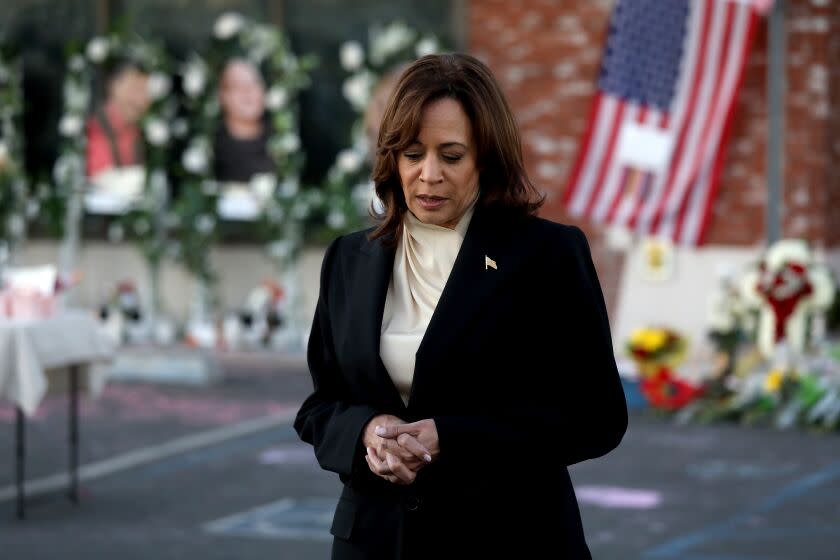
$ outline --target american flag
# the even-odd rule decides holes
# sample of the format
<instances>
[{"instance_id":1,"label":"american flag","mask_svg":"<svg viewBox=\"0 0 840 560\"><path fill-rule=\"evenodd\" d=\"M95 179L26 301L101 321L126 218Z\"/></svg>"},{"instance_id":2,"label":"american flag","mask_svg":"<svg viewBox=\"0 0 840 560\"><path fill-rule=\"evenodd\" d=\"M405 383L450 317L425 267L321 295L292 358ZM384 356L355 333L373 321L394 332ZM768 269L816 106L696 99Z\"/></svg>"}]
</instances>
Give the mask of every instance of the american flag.
<instances>
[{"instance_id":1,"label":"american flag","mask_svg":"<svg viewBox=\"0 0 840 560\"><path fill-rule=\"evenodd\" d=\"M624 226L642 235L656 235L684 245L701 245L718 185L728 129L754 30L762 13L771 7L768 0L618 0L613 13L598 85L588 125L563 201L572 214L597 222Z\"/></svg>"}]
</instances>

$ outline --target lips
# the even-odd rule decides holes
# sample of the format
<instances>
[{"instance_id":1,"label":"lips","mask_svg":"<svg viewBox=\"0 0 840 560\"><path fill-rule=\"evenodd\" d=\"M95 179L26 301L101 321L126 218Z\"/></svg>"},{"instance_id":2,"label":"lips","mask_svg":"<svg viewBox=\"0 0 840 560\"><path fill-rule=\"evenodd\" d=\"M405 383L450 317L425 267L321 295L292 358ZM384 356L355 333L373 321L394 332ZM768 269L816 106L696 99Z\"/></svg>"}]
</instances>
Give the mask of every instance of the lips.
<instances>
[{"instance_id":1,"label":"lips","mask_svg":"<svg viewBox=\"0 0 840 560\"><path fill-rule=\"evenodd\" d=\"M448 200L443 197L434 196L430 195L418 195L416 198L421 207L426 210L433 210L441 207Z\"/></svg>"}]
</instances>

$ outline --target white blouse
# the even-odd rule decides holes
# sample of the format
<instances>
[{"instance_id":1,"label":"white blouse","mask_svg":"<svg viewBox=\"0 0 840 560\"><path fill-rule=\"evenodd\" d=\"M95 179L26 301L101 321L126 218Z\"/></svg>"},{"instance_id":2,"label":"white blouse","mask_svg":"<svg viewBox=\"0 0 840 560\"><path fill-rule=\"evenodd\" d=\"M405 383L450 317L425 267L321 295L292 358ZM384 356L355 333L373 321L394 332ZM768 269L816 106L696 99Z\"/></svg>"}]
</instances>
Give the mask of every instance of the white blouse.
<instances>
[{"instance_id":1,"label":"white blouse","mask_svg":"<svg viewBox=\"0 0 840 560\"><path fill-rule=\"evenodd\" d=\"M421 222L408 210L405 214L402 235L397 247L392 275L387 294L383 315L380 346L380 357L390 376L406 404L414 377L416 354L456 259L474 211L474 203L462 217L454 230Z\"/></svg>"}]
</instances>

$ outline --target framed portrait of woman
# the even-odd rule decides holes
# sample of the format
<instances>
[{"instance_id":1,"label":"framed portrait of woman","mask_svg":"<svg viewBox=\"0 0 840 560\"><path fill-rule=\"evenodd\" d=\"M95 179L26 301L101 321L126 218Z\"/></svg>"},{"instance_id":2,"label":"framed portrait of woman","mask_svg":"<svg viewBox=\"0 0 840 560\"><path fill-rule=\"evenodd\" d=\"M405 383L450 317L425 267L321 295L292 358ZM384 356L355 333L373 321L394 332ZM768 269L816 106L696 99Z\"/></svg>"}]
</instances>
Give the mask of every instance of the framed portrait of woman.
<instances>
[{"instance_id":1,"label":"framed portrait of woman","mask_svg":"<svg viewBox=\"0 0 840 560\"><path fill-rule=\"evenodd\" d=\"M213 138L213 174L220 187L217 211L222 219L251 221L258 218L272 194L273 184L277 166L269 151L270 123L267 118L265 81L257 65L245 58L232 57L225 62L220 71L218 85L219 117Z\"/></svg>"},{"instance_id":2,"label":"framed portrait of woman","mask_svg":"<svg viewBox=\"0 0 840 560\"><path fill-rule=\"evenodd\" d=\"M116 58L103 65L100 101L94 103L85 125L86 142L85 171L90 187L85 198L86 211L93 214L114 215L125 214L142 196L146 173L145 165L144 142L141 120L151 104L149 89L149 72L140 62L127 58Z\"/></svg>"}]
</instances>

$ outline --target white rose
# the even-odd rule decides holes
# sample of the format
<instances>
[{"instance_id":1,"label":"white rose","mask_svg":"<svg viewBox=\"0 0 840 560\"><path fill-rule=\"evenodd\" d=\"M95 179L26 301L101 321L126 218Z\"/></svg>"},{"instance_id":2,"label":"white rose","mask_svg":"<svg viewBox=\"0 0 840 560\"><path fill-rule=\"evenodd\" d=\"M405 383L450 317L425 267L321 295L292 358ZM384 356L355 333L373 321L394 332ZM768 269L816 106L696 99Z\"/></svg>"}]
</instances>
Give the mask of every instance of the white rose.
<instances>
[{"instance_id":1,"label":"white rose","mask_svg":"<svg viewBox=\"0 0 840 560\"><path fill-rule=\"evenodd\" d=\"M337 161L338 168L345 173L354 173L360 169L362 162L362 158L360 154L354 150L350 149L345 149L338 154Z\"/></svg>"},{"instance_id":2,"label":"white rose","mask_svg":"<svg viewBox=\"0 0 840 560\"><path fill-rule=\"evenodd\" d=\"M374 63L378 65L383 63L386 59L411 43L414 39L415 33L404 24L399 21L387 27L383 32L375 33L373 37L371 51L371 58Z\"/></svg>"},{"instance_id":3,"label":"white rose","mask_svg":"<svg viewBox=\"0 0 840 560\"><path fill-rule=\"evenodd\" d=\"M290 177L283 180L280 186L279 193L281 197L286 199L294 197L299 191L299 181L295 178Z\"/></svg>"},{"instance_id":4,"label":"white rose","mask_svg":"<svg viewBox=\"0 0 840 560\"><path fill-rule=\"evenodd\" d=\"M83 173L83 169L84 161L79 157L71 153L67 153L58 158L54 166L53 172L56 182L60 183L64 183L74 179Z\"/></svg>"},{"instance_id":5,"label":"white rose","mask_svg":"<svg viewBox=\"0 0 840 560\"><path fill-rule=\"evenodd\" d=\"M221 15L216 21L214 27L214 34L216 38L224 40L231 38L241 30L245 22L244 18L240 14L233 12L228 12Z\"/></svg>"},{"instance_id":6,"label":"white rose","mask_svg":"<svg viewBox=\"0 0 840 560\"><path fill-rule=\"evenodd\" d=\"M93 63L100 63L104 61L108 55L109 51L109 43L107 39L103 37L95 37L90 40L86 48L86 55Z\"/></svg>"},{"instance_id":7,"label":"white rose","mask_svg":"<svg viewBox=\"0 0 840 560\"><path fill-rule=\"evenodd\" d=\"M356 41L346 41L340 48L339 56L341 65L343 69L349 72L353 72L360 68L364 60L364 51L360 43Z\"/></svg>"},{"instance_id":8,"label":"white rose","mask_svg":"<svg viewBox=\"0 0 840 560\"><path fill-rule=\"evenodd\" d=\"M342 228L347 224L347 219L343 212L339 210L332 210L328 215L326 219L328 225L333 229L337 230Z\"/></svg>"},{"instance_id":9,"label":"white rose","mask_svg":"<svg viewBox=\"0 0 840 560\"><path fill-rule=\"evenodd\" d=\"M68 110L75 113L85 113L88 109L90 94L90 89L87 85L83 85L74 80L67 80L63 89L65 105Z\"/></svg>"},{"instance_id":10,"label":"white rose","mask_svg":"<svg viewBox=\"0 0 840 560\"><path fill-rule=\"evenodd\" d=\"M202 146L194 143L185 151L182 157L182 163L185 169L191 173L200 174L206 171L208 166L208 159L206 151Z\"/></svg>"},{"instance_id":11,"label":"white rose","mask_svg":"<svg viewBox=\"0 0 840 560\"><path fill-rule=\"evenodd\" d=\"M266 105L271 111L276 111L285 106L288 100L288 92L283 86L273 86L268 92L266 96Z\"/></svg>"},{"instance_id":12,"label":"white rose","mask_svg":"<svg viewBox=\"0 0 840 560\"><path fill-rule=\"evenodd\" d=\"M360 112L365 110L371 96L371 91L374 83L374 79L372 74L368 72L360 72L349 77L344 83L342 87L342 91L344 96L351 104L355 110Z\"/></svg>"},{"instance_id":13,"label":"white rose","mask_svg":"<svg viewBox=\"0 0 840 560\"><path fill-rule=\"evenodd\" d=\"M186 71L183 76L183 89L188 96L194 98L200 95L204 91L206 84L206 76L202 68L197 65L191 65Z\"/></svg>"},{"instance_id":14,"label":"white rose","mask_svg":"<svg viewBox=\"0 0 840 560\"><path fill-rule=\"evenodd\" d=\"M74 137L81 133L83 126L83 121L78 115L64 115L59 123L59 130L62 135L68 137Z\"/></svg>"},{"instance_id":15,"label":"white rose","mask_svg":"<svg viewBox=\"0 0 840 560\"><path fill-rule=\"evenodd\" d=\"M169 127L163 120L157 119L150 119L146 124L145 129L146 137L151 144L155 146L161 146L167 143L170 136Z\"/></svg>"},{"instance_id":16,"label":"white rose","mask_svg":"<svg viewBox=\"0 0 840 560\"><path fill-rule=\"evenodd\" d=\"M252 176L249 183L250 189L258 199L263 200L270 198L274 191L276 186L276 177L270 173L259 173Z\"/></svg>"},{"instance_id":17,"label":"white rose","mask_svg":"<svg viewBox=\"0 0 840 560\"><path fill-rule=\"evenodd\" d=\"M300 139L298 135L292 132L287 132L280 138L279 143L279 147L286 153L291 153L297 151L300 147Z\"/></svg>"},{"instance_id":18,"label":"white rose","mask_svg":"<svg viewBox=\"0 0 840 560\"><path fill-rule=\"evenodd\" d=\"M169 93L171 89L171 80L168 75L158 72L154 72L149 77L147 81L147 91L152 100L161 99Z\"/></svg>"},{"instance_id":19,"label":"white rose","mask_svg":"<svg viewBox=\"0 0 840 560\"><path fill-rule=\"evenodd\" d=\"M436 39L432 37L425 37L418 42L415 47L415 52L418 58L431 54L437 53L439 49L439 45Z\"/></svg>"},{"instance_id":20,"label":"white rose","mask_svg":"<svg viewBox=\"0 0 840 560\"><path fill-rule=\"evenodd\" d=\"M205 214L201 214L196 220L196 228L199 232L203 234L207 234L212 231L216 224L215 219L211 215Z\"/></svg>"}]
</instances>

